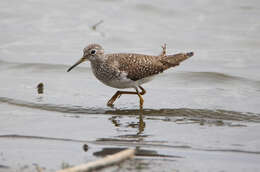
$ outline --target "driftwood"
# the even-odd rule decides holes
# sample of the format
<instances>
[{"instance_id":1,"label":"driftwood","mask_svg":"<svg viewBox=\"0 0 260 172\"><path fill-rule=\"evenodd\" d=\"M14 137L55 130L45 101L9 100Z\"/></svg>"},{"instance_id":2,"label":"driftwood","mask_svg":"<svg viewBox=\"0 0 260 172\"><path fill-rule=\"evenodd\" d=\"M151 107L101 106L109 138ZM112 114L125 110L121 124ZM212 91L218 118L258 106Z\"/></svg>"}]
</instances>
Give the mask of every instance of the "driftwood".
<instances>
[{"instance_id":1,"label":"driftwood","mask_svg":"<svg viewBox=\"0 0 260 172\"><path fill-rule=\"evenodd\" d=\"M90 163L83 164L69 168L57 171L58 172L88 172L90 171L99 169L116 164L117 164L127 159L134 157L135 150L133 149L127 149L118 153L111 155L106 156L106 157L93 162L88 162Z\"/></svg>"}]
</instances>

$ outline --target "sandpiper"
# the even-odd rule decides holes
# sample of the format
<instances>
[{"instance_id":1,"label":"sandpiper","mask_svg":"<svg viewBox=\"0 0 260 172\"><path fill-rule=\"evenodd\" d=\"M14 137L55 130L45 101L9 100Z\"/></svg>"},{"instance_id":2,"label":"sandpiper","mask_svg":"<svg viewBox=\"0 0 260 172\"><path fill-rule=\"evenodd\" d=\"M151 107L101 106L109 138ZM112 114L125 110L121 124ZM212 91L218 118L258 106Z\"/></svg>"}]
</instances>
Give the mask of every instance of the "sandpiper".
<instances>
[{"instance_id":1,"label":"sandpiper","mask_svg":"<svg viewBox=\"0 0 260 172\"><path fill-rule=\"evenodd\" d=\"M66 71L68 72L81 63L85 61L89 60L91 64L91 68L96 78L106 85L111 87L120 89L129 88L134 88L136 92L126 91L117 91L107 103L108 106L112 106L116 99L120 97L123 94L133 94L138 95L140 102L140 109L142 109L144 101L142 97L146 92L144 88L141 85L152 80L155 76L172 67L179 65L183 61L194 55L193 52L186 53L182 53L171 55L166 55L166 44L162 45L163 50L161 54L156 56L140 54L128 53L104 54L104 50L101 45L95 44L91 44L84 48L83 53L83 57Z\"/></svg>"}]
</instances>

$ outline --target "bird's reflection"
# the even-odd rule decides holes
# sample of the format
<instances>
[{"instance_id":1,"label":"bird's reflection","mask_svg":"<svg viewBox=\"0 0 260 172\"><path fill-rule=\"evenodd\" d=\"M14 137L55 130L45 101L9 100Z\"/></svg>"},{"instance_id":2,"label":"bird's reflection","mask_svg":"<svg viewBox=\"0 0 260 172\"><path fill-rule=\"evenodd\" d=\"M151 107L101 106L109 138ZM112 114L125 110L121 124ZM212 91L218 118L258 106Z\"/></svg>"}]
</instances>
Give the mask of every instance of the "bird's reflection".
<instances>
[{"instance_id":1,"label":"bird's reflection","mask_svg":"<svg viewBox=\"0 0 260 172\"><path fill-rule=\"evenodd\" d=\"M127 123L127 128L138 128L138 130L136 134L136 136L137 136L141 135L144 131L145 127L144 116L143 110L141 110L135 115L138 115L139 120L137 121L139 122L132 122L128 124ZM121 117L122 119L122 115L115 115L110 118L109 119L115 127L119 127L123 125L123 124L120 120Z\"/></svg>"},{"instance_id":2,"label":"bird's reflection","mask_svg":"<svg viewBox=\"0 0 260 172\"><path fill-rule=\"evenodd\" d=\"M142 133L143 133L143 132L145 128L145 123L143 119L143 115L144 116L142 111L140 111L139 117L138 130L139 132L136 134L138 135Z\"/></svg>"}]
</instances>

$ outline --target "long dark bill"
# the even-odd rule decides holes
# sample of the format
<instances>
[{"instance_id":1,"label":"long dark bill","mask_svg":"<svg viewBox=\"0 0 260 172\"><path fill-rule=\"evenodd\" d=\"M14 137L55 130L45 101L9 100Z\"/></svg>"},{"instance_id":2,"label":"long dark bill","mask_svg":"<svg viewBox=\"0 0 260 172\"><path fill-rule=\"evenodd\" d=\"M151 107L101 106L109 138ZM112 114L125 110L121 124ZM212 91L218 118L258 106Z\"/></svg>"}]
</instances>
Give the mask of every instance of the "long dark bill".
<instances>
[{"instance_id":1,"label":"long dark bill","mask_svg":"<svg viewBox=\"0 0 260 172\"><path fill-rule=\"evenodd\" d=\"M70 71L75 67L81 63L87 60L85 59L87 58L81 58L80 60L70 67L67 71L68 73Z\"/></svg>"}]
</instances>

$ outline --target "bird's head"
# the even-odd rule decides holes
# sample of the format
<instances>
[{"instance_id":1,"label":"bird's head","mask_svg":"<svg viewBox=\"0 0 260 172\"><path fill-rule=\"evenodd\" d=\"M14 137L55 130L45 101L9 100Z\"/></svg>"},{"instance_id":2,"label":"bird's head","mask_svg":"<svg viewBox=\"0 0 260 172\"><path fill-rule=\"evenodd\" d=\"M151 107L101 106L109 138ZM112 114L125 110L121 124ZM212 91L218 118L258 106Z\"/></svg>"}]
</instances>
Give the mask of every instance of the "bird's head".
<instances>
[{"instance_id":1,"label":"bird's head","mask_svg":"<svg viewBox=\"0 0 260 172\"><path fill-rule=\"evenodd\" d=\"M67 72L68 72L81 63L88 60L90 61L94 61L100 59L98 58L102 58L104 54L104 50L103 49L100 45L96 44L91 44L89 45L83 49L83 57L68 69Z\"/></svg>"}]
</instances>

